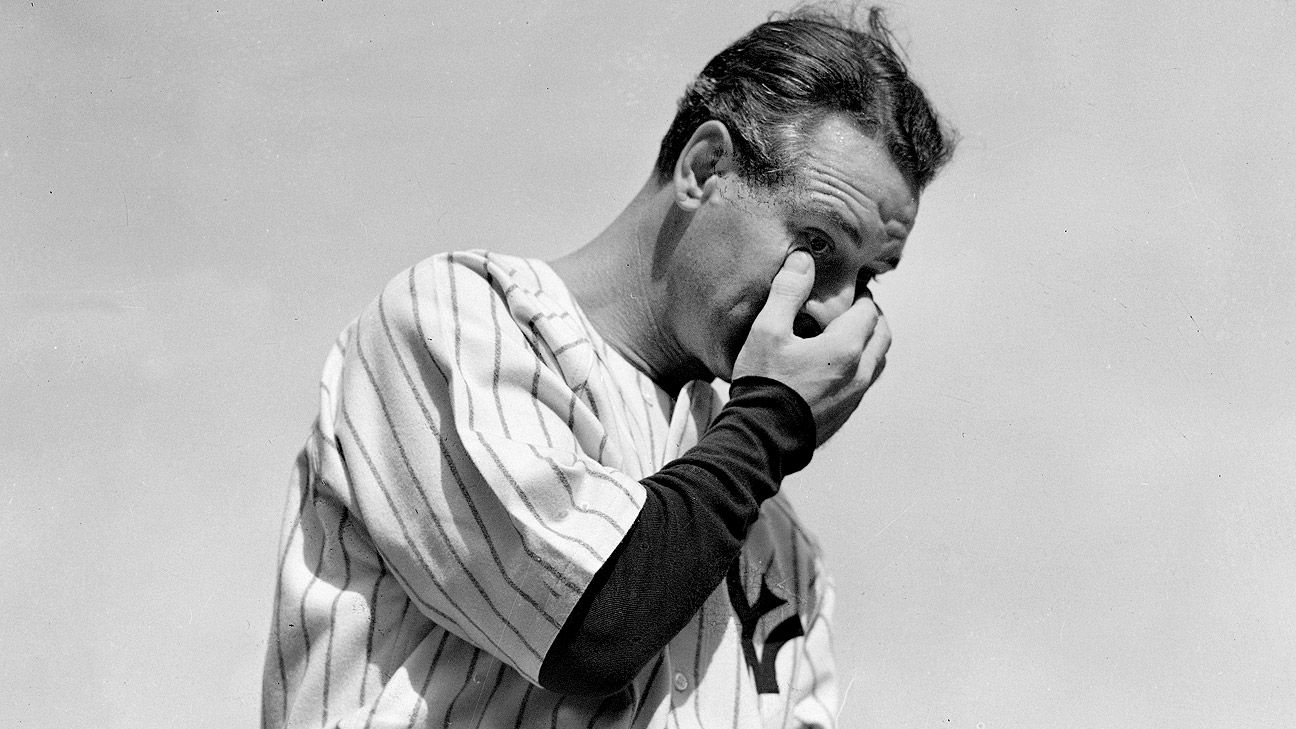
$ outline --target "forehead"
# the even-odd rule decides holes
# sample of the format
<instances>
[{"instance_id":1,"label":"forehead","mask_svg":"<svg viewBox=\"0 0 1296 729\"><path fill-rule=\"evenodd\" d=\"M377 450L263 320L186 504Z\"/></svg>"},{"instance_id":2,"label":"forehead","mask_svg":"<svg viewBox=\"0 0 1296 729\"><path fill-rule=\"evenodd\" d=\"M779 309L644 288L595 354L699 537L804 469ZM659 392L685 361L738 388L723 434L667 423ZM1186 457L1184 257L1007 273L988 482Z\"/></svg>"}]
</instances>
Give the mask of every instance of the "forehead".
<instances>
[{"instance_id":1,"label":"forehead","mask_svg":"<svg viewBox=\"0 0 1296 729\"><path fill-rule=\"evenodd\" d=\"M837 217L842 215L876 217L882 225L898 225L907 228L912 227L918 206L917 194L882 144L867 136L853 123L839 116L829 116L799 141L800 153L793 171L776 182L771 192L779 201L795 210L828 214Z\"/></svg>"}]
</instances>

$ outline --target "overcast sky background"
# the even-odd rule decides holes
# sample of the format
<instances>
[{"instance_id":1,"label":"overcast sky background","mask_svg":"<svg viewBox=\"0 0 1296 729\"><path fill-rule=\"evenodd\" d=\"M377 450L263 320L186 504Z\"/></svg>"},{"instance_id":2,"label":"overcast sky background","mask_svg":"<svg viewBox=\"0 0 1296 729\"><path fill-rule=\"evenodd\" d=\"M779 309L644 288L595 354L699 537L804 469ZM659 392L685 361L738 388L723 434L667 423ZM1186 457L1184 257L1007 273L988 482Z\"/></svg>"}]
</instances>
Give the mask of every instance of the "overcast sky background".
<instances>
[{"instance_id":1,"label":"overcast sky background","mask_svg":"<svg viewBox=\"0 0 1296 729\"><path fill-rule=\"evenodd\" d=\"M777 8L749 3L472 4L418 3L35 3L0 4L0 655L0 725L27 727L219 727L256 725L279 524L290 465L313 420L318 370L335 335L397 271L434 252L475 246L551 259L594 236L642 185L682 87L713 54ZM917 76L964 137L953 166L928 190L902 267L874 287L896 334L887 371L854 421L786 488L820 535L839 586L837 633L846 727L1248 727L1296 725L1296 203L1296 6L1285 0L1243 3L900 3L888 6Z\"/></svg>"}]
</instances>

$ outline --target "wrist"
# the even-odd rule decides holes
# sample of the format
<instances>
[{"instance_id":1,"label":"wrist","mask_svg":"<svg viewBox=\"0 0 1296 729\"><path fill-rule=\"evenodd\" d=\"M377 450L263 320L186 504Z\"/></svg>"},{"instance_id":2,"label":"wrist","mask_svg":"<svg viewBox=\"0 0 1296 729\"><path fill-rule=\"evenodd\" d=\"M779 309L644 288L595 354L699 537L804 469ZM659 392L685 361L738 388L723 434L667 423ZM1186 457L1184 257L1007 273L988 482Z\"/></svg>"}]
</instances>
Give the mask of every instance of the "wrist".
<instances>
[{"instance_id":1,"label":"wrist","mask_svg":"<svg viewBox=\"0 0 1296 729\"><path fill-rule=\"evenodd\" d=\"M757 415L751 421L764 431L766 441L780 452L780 476L787 476L805 467L811 459L817 442L817 426L811 408L804 398L789 386L777 380L762 376L748 375L734 379L731 384L729 406L752 409Z\"/></svg>"}]
</instances>

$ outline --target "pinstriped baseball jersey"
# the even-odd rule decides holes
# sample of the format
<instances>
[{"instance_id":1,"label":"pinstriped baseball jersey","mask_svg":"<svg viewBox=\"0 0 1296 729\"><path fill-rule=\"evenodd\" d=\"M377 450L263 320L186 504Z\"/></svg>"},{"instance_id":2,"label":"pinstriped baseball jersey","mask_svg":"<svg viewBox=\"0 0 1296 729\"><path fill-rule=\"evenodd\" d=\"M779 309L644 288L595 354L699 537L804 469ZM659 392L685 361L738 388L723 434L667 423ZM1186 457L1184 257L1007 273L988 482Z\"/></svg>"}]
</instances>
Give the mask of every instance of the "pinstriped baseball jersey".
<instances>
[{"instance_id":1,"label":"pinstriped baseball jersey","mask_svg":"<svg viewBox=\"0 0 1296 729\"><path fill-rule=\"evenodd\" d=\"M326 360L320 391L320 413L295 466L280 548L279 578L264 678L264 727L707 727L834 726L837 698L828 636L832 591L817 548L780 495L766 501L730 574L656 660L646 666L627 691L601 699L548 693L535 683L546 651L589 582L634 522L646 495L639 481L693 445L724 401L721 391L694 381L672 399L600 338L553 271L536 261L477 251L434 256L397 277L341 336Z\"/></svg>"}]
</instances>

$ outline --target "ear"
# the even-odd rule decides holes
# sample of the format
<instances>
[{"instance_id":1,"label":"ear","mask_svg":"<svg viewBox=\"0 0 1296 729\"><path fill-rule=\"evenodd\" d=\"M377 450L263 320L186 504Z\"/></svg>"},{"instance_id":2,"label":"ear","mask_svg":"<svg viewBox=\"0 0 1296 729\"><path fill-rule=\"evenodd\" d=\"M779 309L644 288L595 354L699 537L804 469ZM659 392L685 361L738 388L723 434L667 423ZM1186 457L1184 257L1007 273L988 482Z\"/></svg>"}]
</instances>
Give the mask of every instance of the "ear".
<instances>
[{"instance_id":1,"label":"ear","mask_svg":"<svg viewBox=\"0 0 1296 729\"><path fill-rule=\"evenodd\" d=\"M682 150L677 160L672 180L677 205L686 212L694 212L713 188L715 183L708 185L710 181L734 168L732 138L724 124L716 120L708 120L698 127Z\"/></svg>"}]
</instances>

